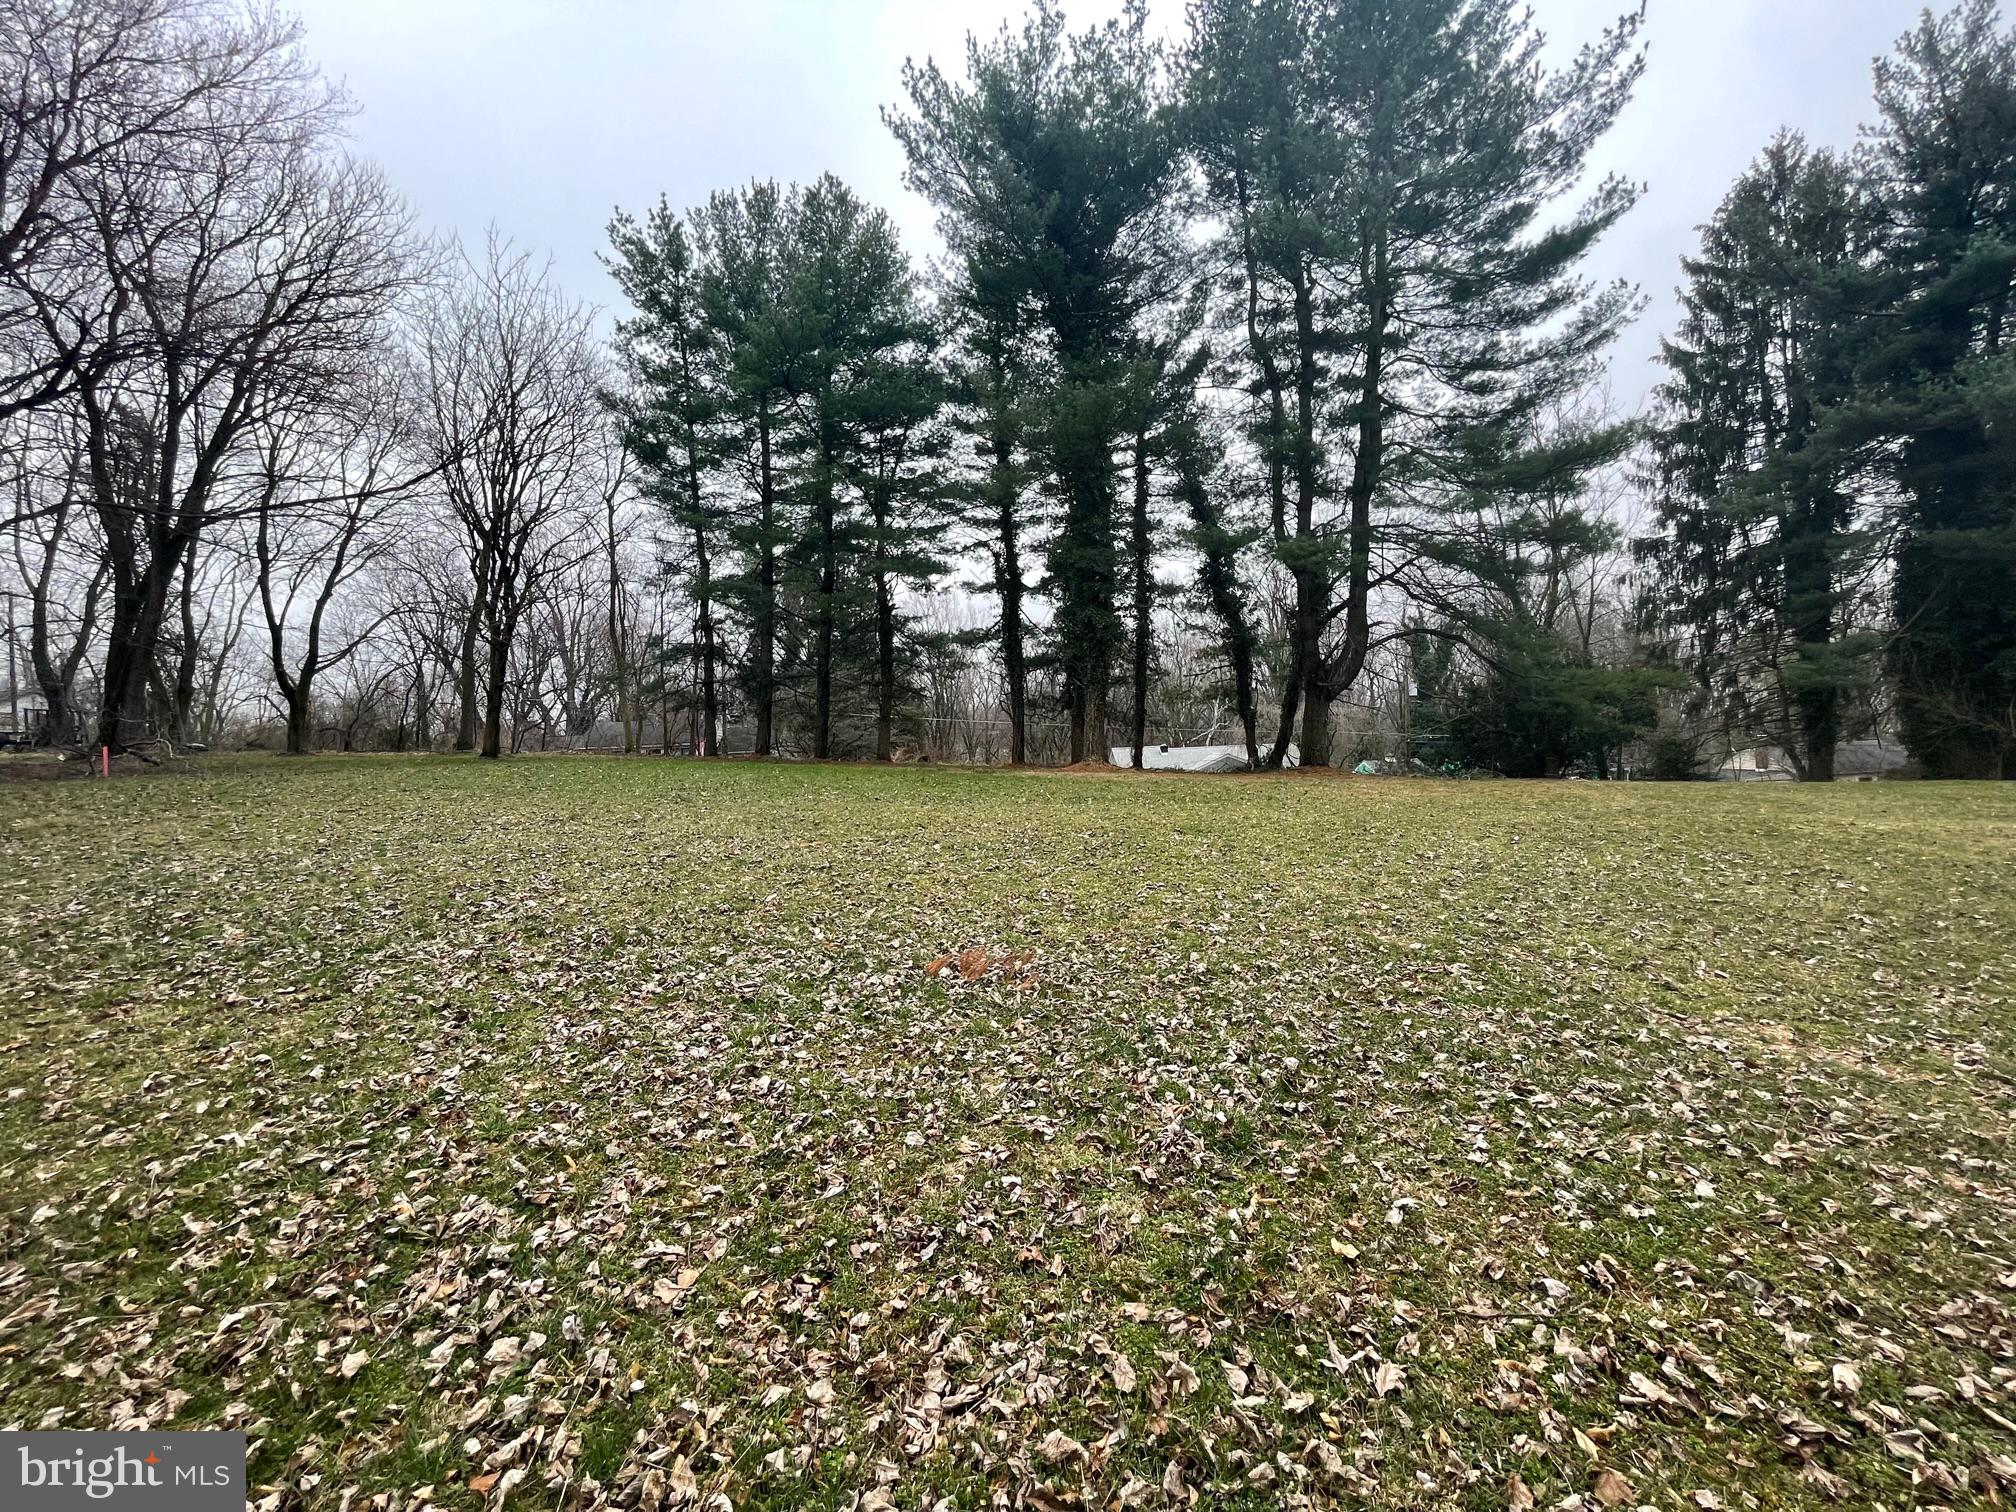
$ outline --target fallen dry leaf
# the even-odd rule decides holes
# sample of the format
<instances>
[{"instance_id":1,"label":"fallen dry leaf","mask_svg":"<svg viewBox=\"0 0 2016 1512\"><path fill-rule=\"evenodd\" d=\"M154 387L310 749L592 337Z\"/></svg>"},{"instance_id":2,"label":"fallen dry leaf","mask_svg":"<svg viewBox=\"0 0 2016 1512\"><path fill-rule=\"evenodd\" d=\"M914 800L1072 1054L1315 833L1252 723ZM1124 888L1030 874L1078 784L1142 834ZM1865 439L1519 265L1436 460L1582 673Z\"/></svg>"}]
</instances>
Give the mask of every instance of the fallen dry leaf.
<instances>
[{"instance_id":1,"label":"fallen dry leaf","mask_svg":"<svg viewBox=\"0 0 2016 1512\"><path fill-rule=\"evenodd\" d=\"M1081 1458L1087 1454L1084 1445L1061 1430L1054 1429L1039 1443L1037 1451L1046 1461L1055 1464L1074 1457Z\"/></svg>"},{"instance_id":2,"label":"fallen dry leaf","mask_svg":"<svg viewBox=\"0 0 2016 1512\"><path fill-rule=\"evenodd\" d=\"M1614 1469L1603 1467L1597 1470L1592 1480L1592 1491L1597 1500L1605 1507L1616 1507L1632 1500L1634 1493L1629 1481Z\"/></svg>"}]
</instances>

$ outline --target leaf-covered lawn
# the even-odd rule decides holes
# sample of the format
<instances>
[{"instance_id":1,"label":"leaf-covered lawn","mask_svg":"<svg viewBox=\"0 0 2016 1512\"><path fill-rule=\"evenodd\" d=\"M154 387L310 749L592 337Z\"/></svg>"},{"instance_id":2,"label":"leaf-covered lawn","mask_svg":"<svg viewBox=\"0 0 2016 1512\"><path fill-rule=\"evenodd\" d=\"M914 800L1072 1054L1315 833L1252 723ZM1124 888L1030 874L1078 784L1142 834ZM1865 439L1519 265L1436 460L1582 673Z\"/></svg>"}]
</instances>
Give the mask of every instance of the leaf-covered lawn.
<instances>
[{"instance_id":1,"label":"leaf-covered lawn","mask_svg":"<svg viewBox=\"0 0 2016 1512\"><path fill-rule=\"evenodd\" d=\"M236 1426L251 1432L260 1506L1045 1506L1983 1506L2016 1490L2016 792L1988 787L1684 787L1109 777L612 760L230 760L122 781L0 784L0 1427Z\"/></svg>"}]
</instances>

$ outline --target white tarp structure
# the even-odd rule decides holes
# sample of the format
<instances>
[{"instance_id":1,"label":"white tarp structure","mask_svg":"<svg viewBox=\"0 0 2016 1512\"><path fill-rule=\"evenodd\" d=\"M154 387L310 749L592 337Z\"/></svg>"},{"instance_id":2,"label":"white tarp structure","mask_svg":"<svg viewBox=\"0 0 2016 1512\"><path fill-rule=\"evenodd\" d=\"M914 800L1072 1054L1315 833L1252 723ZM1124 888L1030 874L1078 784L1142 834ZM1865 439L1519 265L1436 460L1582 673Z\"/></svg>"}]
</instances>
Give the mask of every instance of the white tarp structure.
<instances>
[{"instance_id":1,"label":"white tarp structure","mask_svg":"<svg viewBox=\"0 0 2016 1512\"><path fill-rule=\"evenodd\" d=\"M1144 748L1142 766L1147 770L1217 773L1246 771L1250 767L1245 746L1241 745L1160 746ZM1133 767L1133 747L1114 747L1109 758L1115 767L1129 768ZM1299 751L1292 742L1286 749L1283 767L1299 766ZM1262 745L1263 756L1270 747Z\"/></svg>"}]
</instances>

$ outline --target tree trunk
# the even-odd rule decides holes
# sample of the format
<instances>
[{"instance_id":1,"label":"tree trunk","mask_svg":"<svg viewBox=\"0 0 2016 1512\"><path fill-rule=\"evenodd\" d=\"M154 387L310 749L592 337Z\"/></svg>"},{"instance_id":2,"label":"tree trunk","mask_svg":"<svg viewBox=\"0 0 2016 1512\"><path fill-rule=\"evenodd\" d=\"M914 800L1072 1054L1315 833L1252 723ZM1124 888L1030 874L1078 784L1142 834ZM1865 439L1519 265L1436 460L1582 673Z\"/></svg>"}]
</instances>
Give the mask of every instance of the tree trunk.
<instances>
[{"instance_id":1,"label":"tree trunk","mask_svg":"<svg viewBox=\"0 0 2016 1512\"><path fill-rule=\"evenodd\" d=\"M753 650L751 676L751 692L754 706L755 754L766 757L773 755L774 743L777 561L775 535L775 493L770 412L767 402L758 405L759 474L758 478L760 537L756 547L758 591L753 620Z\"/></svg>"},{"instance_id":2,"label":"tree trunk","mask_svg":"<svg viewBox=\"0 0 2016 1512\"><path fill-rule=\"evenodd\" d=\"M1801 780L1811 782L1835 781L1836 752L1840 736L1840 687L1825 659L1834 635L1834 591L1829 553L1829 502L1824 499L1781 520L1785 601L1800 661L1809 660L1809 650L1823 660L1816 676L1802 677L1794 696L1802 749Z\"/></svg>"},{"instance_id":3,"label":"tree trunk","mask_svg":"<svg viewBox=\"0 0 2016 1512\"><path fill-rule=\"evenodd\" d=\"M823 463L818 488L818 532L819 572L815 624L815 708L813 756L819 760L830 759L832 747L833 660L835 633L835 603L837 591L837 524L830 470Z\"/></svg>"},{"instance_id":4,"label":"tree trunk","mask_svg":"<svg viewBox=\"0 0 2016 1512\"><path fill-rule=\"evenodd\" d=\"M194 716L196 674L200 651L194 607L194 582L196 571L195 544L192 540L185 554L180 573L179 606L182 640L171 697L170 714L172 737L179 742L187 743L195 739Z\"/></svg>"},{"instance_id":5,"label":"tree trunk","mask_svg":"<svg viewBox=\"0 0 2016 1512\"><path fill-rule=\"evenodd\" d=\"M507 680L508 658L507 636L496 632L493 626L488 648L485 708L480 756L485 759L500 759L502 752L502 720Z\"/></svg>"},{"instance_id":6,"label":"tree trunk","mask_svg":"<svg viewBox=\"0 0 2016 1512\"><path fill-rule=\"evenodd\" d=\"M1211 496L1197 455L1187 446L1177 452L1177 487L1189 511L1200 556L1199 579L1208 603L1223 628L1225 653L1232 673L1235 704L1250 765L1257 768L1263 765L1257 743L1257 715L1253 664L1254 636L1239 589L1236 562L1218 510ZM1279 766L1278 754L1271 764Z\"/></svg>"},{"instance_id":7,"label":"tree trunk","mask_svg":"<svg viewBox=\"0 0 2016 1512\"><path fill-rule=\"evenodd\" d=\"M707 756L718 754L715 749L719 724L716 635L711 598L711 566L704 527L695 523L697 636L700 660L701 717L704 729L696 755Z\"/></svg>"},{"instance_id":8,"label":"tree trunk","mask_svg":"<svg viewBox=\"0 0 2016 1512\"><path fill-rule=\"evenodd\" d=\"M1132 765L1137 771L1143 768L1147 721L1147 701L1152 646L1154 586L1152 571L1148 436L1145 427L1135 436L1133 454L1133 494L1130 539L1132 562L1133 653Z\"/></svg>"},{"instance_id":9,"label":"tree trunk","mask_svg":"<svg viewBox=\"0 0 2016 1512\"><path fill-rule=\"evenodd\" d=\"M45 703L45 723L43 737L49 744L63 746L71 744L76 716L69 700L69 690L60 679L44 679L38 677L37 682Z\"/></svg>"},{"instance_id":10,"label":"tree trunk","mask_svg":"<svg viewBox=\"0 0 2016 1512\"><path fill-rule=\"evenodd\" d=\"M90 645L103 578L95 577L87 588L80 614L69 632L69 648L60 654L53 643L50 626L50 588L56 556L53 543L32 588L28 651L33 678L45 704L45 724L40 738L50 745L69 746L81 737L78 710L71 694L77 671ZM61 520L56 524L60 542Z\"/></svg>"},{"instance_id":11,"label":"tree trunk","mask_svg":"<svg viewBox=\"0 0 2016 1512\"><path fill-rule=\"evenodd\" d=\"M623 620L623 601L616 522L616 491L612 487L605 499L607 566L607 629L615 688L616 713L622 729L624 755L635 754L639 745L638 712L636 707L635 670L630 663L630 650Z\"/></svg>"},{"instance_id":12,"label":"tree trunk","mask_svg":"<svg viewBox=\"0 0 2016 1512\"><path fill-rule=\"evenodd\" d=\"M1333 702L1354 685L1363 667L1370 646L1371 508L1383 468L1384 430L1383 388L1388 266L1383 233L1375 233L1361 255L1361 271L1370 299L1358 415L1357 447L1349 491L1348 558L1344 605L1345 627L1342 644L1334 662L1321 655L1320 639L1329 610L1319 612L1310 643L1314 673L1306 685L1304 765L1328 766L1331 759L1330 712ZM1298 288L1298 329L1303 331L1305 364L1302 381L1306 393L1314 369L1313 326L1306 295ZM1304 438L1313 437L1306 398L1303 402ZM1313 473L1313 440L1307 463Z\"/></svg>"},{"instance_id":13,"label":"tree trunk","mask_svg":"<svg viewBox=\"0 0 2016 1512\"><path fill-rule=\"evenodd\" d=\"M1234 175L1241 248L1245 271L1245 325L1248 347L1259 369L1268 401L1265 454L1267 467L1271 528L1278 548L1284 548L1288 540L1287 472L1288 426L1284 394L1285 384L1271 342L1263 335L1259 320L1261 278L1252 230L1253 219L1246 163L1236 164ZM1303 647L1297 627L1291 626L1291 665L1283 684L1275 738L1263 764L1267 769L1280 770L1292 737L1303 682ZM1304 531L1298 519L1298 535Z\"/></svg>"},{"instance_id":14,"label":"tree trunk","mask_svg":"<svg viewBox=\"0 0 2016 1512\"><path fill-rule=\"evenodd\" d=\"M1291 628L1291 665L1283 685L1275 739L1263 765L1269 770L1279 770L1285 761L1288 747L1293 740L1302 687L1301 642L1299 630Z\"/></svg>"},{"instance_id":15,"label":"tree trunk","mask_svg":"<svg viewBox=\"0 0 2016 1512\"><path fill-rule=\"evenodd\" d=\"M291 755L304 755L309 752L312 738L312 704L309 681L305 675L285 692L286 714L285 751Z\"/></svg>"},{"instance_id":16,"label":"tree trunk","mask_svg":"<svg viewBox=\"0 0 2016 1512\"><path fill-rule=\"evenodd\" d=\"M156 555L139 575L115 586L103 674L98 744L120 751L145 737L147 727L146 700L172 579L173 565L180 555L180 547Z\"/></svg>"},{"instance_id":17,"label":"tree trunk","mask_svg":"<svg viewBox=\"0 0 2016 1512\"><path fill-rule=\"evenodd\" d=\"M1332 701L1320 678L1304 687L1300 761L1304 767L1328 767L1332 760L1330 718Z\"/></svg>"},{"instance_id":18,"label":"tree trunk","mask_svg":"<svg viewBox=\"0 0 2016 1512\"><path fill-rule=\"evenodd\" d=\"M893 759L893 720L896 674L895 639L896 620L891 589L887 574L878 567L874 581L878 646L876 760L887 763Z\"/></svg>"},{"instance_id":19,"label":"tree trunk","mask_svg":"<svg viewBox=\"0 0 2016 1512\"><path fill-rule=\"evenodd\" d=\"M1108 759L1107 702L1117 641L1126 633L1115 608L1119 574L1114 526L1114 489L1111 427L1095 416L1103 403L1097 380L1069 379L1063 405L1071 414L1055 438L1057 469L1066 499L1065 521L1051 549L1050 572L1058 587L1054 630L1069 716L1071 761ZM1067 366L1087 359L1067 354Z\"/></svg>"},{"instance_id":20,"label":"tree trunk","mask_svg":"<svg viewBox=\"0 0 2016 1512\"><path fill-rule=\"evenodd\" d=\"M996 583L1000 604L1000 628L1010 729L1010 761L1020 766L1027 761L1026 726L1027 677L1023 631L1023 583L1019 549L1018 501L1012 473L1012 440L1003 428L997 427L994 438L997 500L997 527L1000 543Z\"/></svg>"},{"instance_id":21,"label":"tree trunk","mask_svg":"<svg viewBox=\"0 0 2016 1512\"><path fill-rule=\"evenodd\" d=\"M479 607L473 601L463 628L459 648L458 677L458 694L460 702L460 714L454 750L469 751L475 749L478 711L476 646L479 629Z\"/></svg>"},{"instance_id":22,"label":"tree trunk","mask_svg":"<svg viewBox=\"0 0 2016 1512\"><path fill-rule=\"evenodd\" d=\"M1296 331L1296 428L1292 469L1296 480L1295 535L1305 550L1293 570L1295 589L1294 632L1295 656L1302 707L1302 730L1299 757L1303 767L1327 767L1330 759L1329 720L1333 695L1322 645L1331 583L1328 572L1300 559L1317 545L1315 514L1318 454L1315 411L1316 353L1313 295L1305 272L1298 268L1293 284Z\"/></svg>"},{"instance_id":23,"label":"tree trunk","mask_svg":"<svg viewBox=\"0 0 2016 1512\"><path fill-rule=\"evenodd\" d=\"M1831 783L1836 779L1836 754L1838 743L1838 698L1832 694L1811 701L1820 707L1802 711L1802 737L1806 745L1804 782Z\"/></svg>"}]
</instances>

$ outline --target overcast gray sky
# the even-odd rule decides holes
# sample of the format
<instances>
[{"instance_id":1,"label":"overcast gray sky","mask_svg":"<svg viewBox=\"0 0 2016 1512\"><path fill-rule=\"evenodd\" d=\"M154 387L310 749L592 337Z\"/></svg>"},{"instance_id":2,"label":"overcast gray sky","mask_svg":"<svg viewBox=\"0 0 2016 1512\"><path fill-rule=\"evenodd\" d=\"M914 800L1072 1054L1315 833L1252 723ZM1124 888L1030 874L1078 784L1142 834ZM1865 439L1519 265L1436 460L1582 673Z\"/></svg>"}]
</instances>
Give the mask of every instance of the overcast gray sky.
<instances>
[{"instance_id":1,"label":"overcast gray sky","mask_svg":"<svg viewBox=\"0 0 2016 1512\"><path fill-rule=\"evenodd\" d=\"M617 297L596 258L613 207L644 208L662 192L679 208L755 176L804 181L830 169L895 216L918 259L938 250L929 209L900 186L901 158L877 110L900 99L903 59L930 55L956 67L967 31L991 32L1024 10L1020 0L298 0L312 52L361 102L355 140L411 199L426 224L476 240L491 221L520 244L550 252L569 292L603 307ZM1648 184L1647 196L1596 257L1594 272L1638 283L1653 303L1616 352L1612 376L1618 399L1631 406L1659 375L1651 360L1672 313L1678 260L1730 182L1780 125L1796 126L1818 143L1848 145L1870 113L1870 65L1916 18L1917 0L1650 0L1648 70L1633 103L1602 149L1599 164ZM1531 0L1540 25L1564 54L1617 16L1625 0ZM1118 0L1066 0L1074 25L1113 14ZM1153 18L1173 35L1182 25L1182 0L1153 0Z\"/></svg>"}]
</instances>

